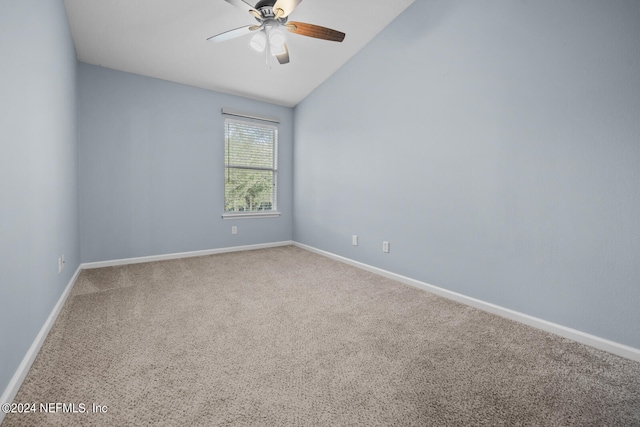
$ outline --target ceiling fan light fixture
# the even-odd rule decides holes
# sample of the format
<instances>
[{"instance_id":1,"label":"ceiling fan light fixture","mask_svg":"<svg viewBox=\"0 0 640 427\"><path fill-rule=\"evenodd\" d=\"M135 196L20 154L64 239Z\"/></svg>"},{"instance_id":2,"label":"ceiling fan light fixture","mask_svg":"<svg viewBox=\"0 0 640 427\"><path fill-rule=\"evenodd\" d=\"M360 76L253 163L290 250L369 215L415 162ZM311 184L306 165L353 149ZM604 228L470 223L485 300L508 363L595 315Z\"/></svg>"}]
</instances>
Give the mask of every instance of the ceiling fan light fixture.
<instances>
[{"instance_id":1,"label":"ceiling fan light fixture","mask_svg":"<svg viewBox=\"0 0 640 427\"><path fill-rule=\"evenodd\" d=\"M269 35L270 43L272 49L277 50L275 49L282 50L280 48L284 45L286 40L284 32L278 28L274 28L270 31Z\"/></svg>"},{"instance_id":2,"label":"ceiling fan light fixture","mask_svg":"<svg viewBox=\"0 0 640 427\"><path fill-rule=\"evenodd\" d=\"M250 44L252 48L259 52L263 52L265 50L266 42L266 38L265 34L261 31L255 34L251 39Z\"/></svg>"}]
</instances>

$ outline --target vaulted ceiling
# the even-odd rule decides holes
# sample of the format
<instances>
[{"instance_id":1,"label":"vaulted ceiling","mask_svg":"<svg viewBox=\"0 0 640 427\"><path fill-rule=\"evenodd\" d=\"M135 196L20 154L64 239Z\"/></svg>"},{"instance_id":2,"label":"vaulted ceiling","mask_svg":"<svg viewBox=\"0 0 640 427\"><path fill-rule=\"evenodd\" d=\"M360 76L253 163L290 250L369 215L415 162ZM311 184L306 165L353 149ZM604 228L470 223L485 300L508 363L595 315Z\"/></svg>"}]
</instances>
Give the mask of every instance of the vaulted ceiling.
<instances>
[{"instance_id":1,"label":"vaulted ceiling","mask_svg":"<svg viewBox=\"0 0 640 427\"><path fill-rule=\"evenodd\" d=\"M305 22L335 29L346 33L346 39L341 43L326 41L286 32L286 41L290 54L290 64L281 65L275 60L270 68L266 66L265 55L250 48L251 34L220 43L207 42L208 37L242 26L257 24L253 16L223 0L64 0L79 61L114 69L270 102L286 106L295 106L353 56L379 32L415 0L303 0L290 16L290 20Z\"/></svg>"}]
</instances>

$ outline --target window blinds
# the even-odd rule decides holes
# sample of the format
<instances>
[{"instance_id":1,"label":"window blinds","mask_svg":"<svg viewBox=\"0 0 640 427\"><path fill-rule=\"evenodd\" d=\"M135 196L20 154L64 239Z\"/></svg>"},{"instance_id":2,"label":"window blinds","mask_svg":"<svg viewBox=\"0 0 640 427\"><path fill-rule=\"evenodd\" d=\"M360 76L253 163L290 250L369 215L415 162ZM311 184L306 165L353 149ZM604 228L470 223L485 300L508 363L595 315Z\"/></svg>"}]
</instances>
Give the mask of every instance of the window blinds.
<instances>
[{"instance_id":1,"label":"window blinds","mask_svg":"<svg viewBox=\"0 0 640 427\"><path fill-rule=\"evenodd\" d=\"M277 126L267 125L230 119L225 119L225 212L252 212L275 211L277 198Z\"/></svg>"}]
</instances>

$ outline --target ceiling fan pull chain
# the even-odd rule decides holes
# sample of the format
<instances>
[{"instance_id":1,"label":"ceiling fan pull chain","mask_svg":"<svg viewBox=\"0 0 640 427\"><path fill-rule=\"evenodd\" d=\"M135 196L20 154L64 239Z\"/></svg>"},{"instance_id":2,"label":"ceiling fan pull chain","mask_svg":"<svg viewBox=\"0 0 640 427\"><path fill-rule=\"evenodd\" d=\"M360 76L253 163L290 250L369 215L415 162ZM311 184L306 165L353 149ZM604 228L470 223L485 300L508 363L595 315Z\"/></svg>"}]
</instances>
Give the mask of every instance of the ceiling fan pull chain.
<instances>
[{"instance_id":1,"label":"ceiling fan pull chain","mask_svg":"<svg viewBox=\"0 0 640 427\"><path fill-rule=\"evenodd\" d=\"M265 28L266 38L266 44L265 48L266 56L266 65L270 70L271 68L271 49L270 26L266 26Z\"/></svg>"}]
</instances>

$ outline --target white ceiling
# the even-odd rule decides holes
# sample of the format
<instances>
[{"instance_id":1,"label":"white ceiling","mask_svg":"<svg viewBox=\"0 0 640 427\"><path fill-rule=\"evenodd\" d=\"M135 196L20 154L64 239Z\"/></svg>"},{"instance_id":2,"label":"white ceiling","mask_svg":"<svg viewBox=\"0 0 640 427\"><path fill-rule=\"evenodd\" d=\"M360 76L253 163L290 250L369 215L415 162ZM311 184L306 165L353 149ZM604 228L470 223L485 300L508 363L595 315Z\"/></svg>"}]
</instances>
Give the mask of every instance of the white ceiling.
<instances>
[{"instance_id":1,"label":"white ceiling","mask_svg":"<svg viewBox=\"0 0 640 427\"><path fill-rule=\"evenodd\" d=\"M219 43L207 42L208 37L242 26L256 24L255 19L248 13L222 0L64 0L79 61L114 69L270 102L290 107L295 106L346 62L415 0L303 0L289 17L290 21L300 21L331 28L347 33L344 43L337 43L286 33L291 61L288 65L280 65L275 61L270 69L265 66L265 55L249 47L250 35Z\"/></svg>"}]
</instances>

